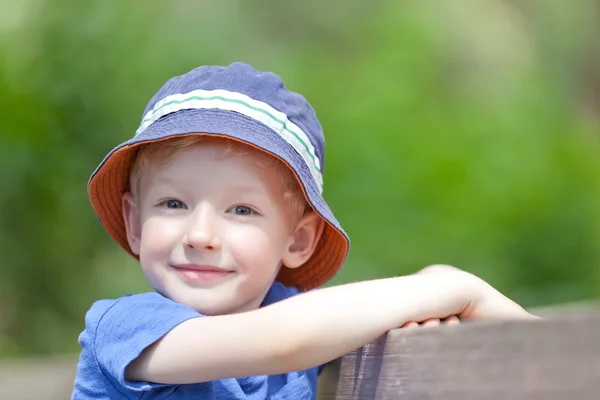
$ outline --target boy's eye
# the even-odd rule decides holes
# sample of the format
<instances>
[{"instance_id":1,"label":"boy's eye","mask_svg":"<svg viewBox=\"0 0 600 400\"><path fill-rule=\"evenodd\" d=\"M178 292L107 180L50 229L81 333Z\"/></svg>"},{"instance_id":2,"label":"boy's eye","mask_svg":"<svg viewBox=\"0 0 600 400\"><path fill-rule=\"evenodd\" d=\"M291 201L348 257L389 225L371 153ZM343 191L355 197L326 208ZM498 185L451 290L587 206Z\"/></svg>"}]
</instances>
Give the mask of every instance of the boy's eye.
<instances>
[{"instance_id":1,"label":"boy's eye","mask_svg":"<svg viewBox=\"0 0 600 400\"><path fill-rule=\"evenodd\" d=\"M237 215L250 215L254 213L254 209L253 211L250 207L244 206L235 206L229 211Z\"/></svg>"},{"instance_id":2,"label":"boy's eye","mask_svg":"<svg viewBox=\"0 0 600 400\"><path fill-rule=\"evenodd\" d=\"M172 199L170 199L163 202L162 201L162 205L168 208L175 209L185 208L182 202L178 200Z\"/></svg>"}]
</instances>

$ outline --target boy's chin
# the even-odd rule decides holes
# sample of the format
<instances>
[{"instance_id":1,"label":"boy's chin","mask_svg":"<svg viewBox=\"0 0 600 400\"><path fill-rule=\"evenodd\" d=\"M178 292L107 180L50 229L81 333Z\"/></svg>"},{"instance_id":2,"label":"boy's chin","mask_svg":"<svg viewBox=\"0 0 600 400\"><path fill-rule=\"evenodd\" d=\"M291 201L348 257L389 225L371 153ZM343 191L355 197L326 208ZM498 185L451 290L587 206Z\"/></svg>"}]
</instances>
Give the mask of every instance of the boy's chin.
<instances>
[{"instance_id":1,"label":"boy's chin","mask_svg":"<svg viewBox=\"0 0 600 400\"><path fill-rule=\"evenodd\" d=\"M255 309L259 307L244 303L236 304L233 303L224 299L217 299L215 295L213 298L209 299L182 298L178 300L176 299L172 299L193 309L203 316L210 316L234 314Z\"/></svg>"},{"instance_id":2,"label":"boy's chin","mask_svg":"<svg viewBox=\"0 0 600 400\"><path fill-rule=\"evenodd\" d=\"M217 286L210 288L191 288L187 285L183 285L178 281L173 281L171 285L162 288L162 290L154 289L159 293L173 301L187 306L193 309L202 315L209 316L234 314L258 309L262 303L266 294L267 290L261 291L254 288L249 289L232 283Z\"/></svg>"}]
</instances>

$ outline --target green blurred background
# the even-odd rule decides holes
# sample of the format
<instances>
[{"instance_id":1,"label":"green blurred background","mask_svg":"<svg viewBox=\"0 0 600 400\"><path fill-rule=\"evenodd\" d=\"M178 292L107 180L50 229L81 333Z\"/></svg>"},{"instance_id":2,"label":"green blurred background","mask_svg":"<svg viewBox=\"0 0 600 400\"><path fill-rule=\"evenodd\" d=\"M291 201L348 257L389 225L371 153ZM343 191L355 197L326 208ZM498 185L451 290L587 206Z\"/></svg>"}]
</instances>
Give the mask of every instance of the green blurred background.
<instances>
[{"instance_id":1,"label":"green blurred background","mask_svg":"<svg viewBox=\"0 0 600 400\"><path fill-rule=\"evenodd\" d=\"M111 241L93 215L86 193L87 178L108 151L134 133L147 101L166 80L202 64L226 64L238 60L278 73L290 89L303 93L316 109L326 133L325 196L353 241L348 263L332 283L411 273L431 263L450 263L475 273L527 307L599 298L600 290L600 3L594 0L442 1L343 0L291 2L271 0L246 1L0 0L0 357L77 352L85 312L94 300L149 289L134 261Z\"/></svg>"}]
</instances>

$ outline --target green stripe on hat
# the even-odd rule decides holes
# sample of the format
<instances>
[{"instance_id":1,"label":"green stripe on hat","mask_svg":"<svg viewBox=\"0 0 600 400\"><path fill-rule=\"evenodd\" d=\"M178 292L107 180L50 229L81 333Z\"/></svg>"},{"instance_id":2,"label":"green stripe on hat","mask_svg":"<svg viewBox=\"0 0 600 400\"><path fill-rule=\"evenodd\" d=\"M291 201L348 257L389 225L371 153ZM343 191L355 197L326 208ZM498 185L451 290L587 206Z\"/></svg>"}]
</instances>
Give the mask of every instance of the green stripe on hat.
<instances>
[{"instance_id":1,"label":"green stripe on hat","mask_svg":"<svg viewBox=\"0 0 600 400\"><path fill-rule=\"evenodd\" d=\"M143 132L153 123L164 116L181 110L198 109L217 109L237 112L265 125L275 132L289 144L300 155L307 166L320 192L324 189L320 163L314 148L305 132L288 119L287 115L275 109L266 103L251 98L243 94L220 89L216 90L195 90L191 92L171 95L162 99L155 104L152 110L148 111L142 120L139 127L136 131L135 136Z\"/></svg>"}]
</instances>

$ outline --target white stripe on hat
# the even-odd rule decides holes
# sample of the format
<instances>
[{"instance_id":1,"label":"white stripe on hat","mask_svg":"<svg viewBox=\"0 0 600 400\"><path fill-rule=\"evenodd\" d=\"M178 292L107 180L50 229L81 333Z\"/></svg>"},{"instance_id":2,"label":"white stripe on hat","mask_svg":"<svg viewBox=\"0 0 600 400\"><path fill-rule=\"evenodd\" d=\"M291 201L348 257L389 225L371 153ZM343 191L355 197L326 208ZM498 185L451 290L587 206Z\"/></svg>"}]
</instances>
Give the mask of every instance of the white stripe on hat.
<instances>
[{"instance_id":1,"label":"white stripe on hat","mask_svg":"<svg viewBox=\"0 0 600 400\"><path fill-rule=\"evenodd\" d=\"M287 115L277 110L265 103L251 98L240 93L219 89L217 90L195 90L187 93L170 95L157 102L152 109L144 117L134 136L136 136L143 132L153 123L163 116L182 110L193 109L218 109L237 112L255 120L269 127L295 149L307 165L320 192L323 190L323 181L319 159L315 153L315 149L304 131L288 119Z\"/></svg>"}]
</instances>

